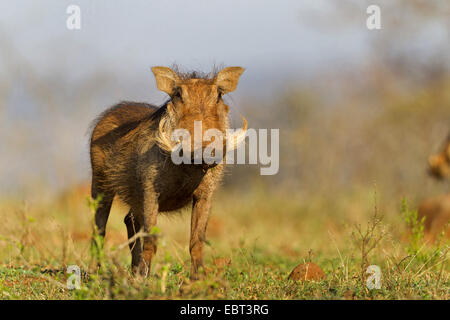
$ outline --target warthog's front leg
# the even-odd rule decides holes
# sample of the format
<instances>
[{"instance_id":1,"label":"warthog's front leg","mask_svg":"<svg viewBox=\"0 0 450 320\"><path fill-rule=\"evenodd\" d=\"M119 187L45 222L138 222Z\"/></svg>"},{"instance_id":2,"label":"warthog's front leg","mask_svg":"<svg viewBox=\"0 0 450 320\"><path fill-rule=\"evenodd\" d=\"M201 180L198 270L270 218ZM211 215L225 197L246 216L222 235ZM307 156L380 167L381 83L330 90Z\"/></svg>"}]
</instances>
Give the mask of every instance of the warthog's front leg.
<instances>
[{"instance_id":1,"label":"warthog's front leg","mask_svg":"<svg viewBox=\"0 0 450 320\"><path fill-rule=\"evenodd\" d=\"M148 195L144 200L143 210L137 215L138 225L142 226L143 230L146 234L140 242L142 247L141 252L141 258L137 267L136 271L141 275L146 277L150 275L151 261L157 250L157 239L156 235L151 235L152 228L156 225L157 221L158 207L158 201L154 195Z\"/></svg>"},{"instance_id":2,"label":"warthog's front leg","mask_svg":"<svg viewBox=\"0 0 450 320\"><path fill-rule=\"evenodd\" d=\"M206 237L206 231L210 208L211 202L211 195L209 194L206 196L194 196L193 201L193 207L191 219L191 234L190 243L191 265L191 279L198 279L198 272L200 267L203 267L203 245L205 241Z\"/></svg>"}]
</instances>

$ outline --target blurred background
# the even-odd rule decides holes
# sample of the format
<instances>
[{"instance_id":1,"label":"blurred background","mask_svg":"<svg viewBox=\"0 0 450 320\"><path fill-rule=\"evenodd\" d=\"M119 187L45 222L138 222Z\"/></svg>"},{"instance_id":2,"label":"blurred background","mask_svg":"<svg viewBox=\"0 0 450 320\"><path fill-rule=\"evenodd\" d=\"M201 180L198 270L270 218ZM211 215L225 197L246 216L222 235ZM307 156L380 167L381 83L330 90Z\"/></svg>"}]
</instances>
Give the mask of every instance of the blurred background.
<instances>
[{"instance_id":1,"label":"blurred background","mask_svg":"<svg viewBox=\"0 0 450 320\"><path fill-rule=\"evenodd\" d=\"M280 170L276 176L260 176L257 165L229 166L223 187L224 192L275 194L287 191L303 199L319 198L333 201L336 197L371 193L375 187L382 203L397 205L403 195L415 202L427 196L448 190L448 184L435 182L426 173L427 157L439 149L450 128L450 1L444 0L350 1L260 1L144 1L107 1L17 0L0 4L0 197L36 198L49 197L79 185L89 183L88 129L91 120L106 108L122 100L145 101L160 105L167 97L157 90L150 66L178 64L186 69L209 71L215 65L246 67L237 90L228 97L234 127L240 126L240 116L244 115L252 128L280 128ZM81 30L66 29L67 8L71 3L81 7ZM368 30L366 7L377 3L381 9L381 30Z\"/></svg>"}]
</instances>

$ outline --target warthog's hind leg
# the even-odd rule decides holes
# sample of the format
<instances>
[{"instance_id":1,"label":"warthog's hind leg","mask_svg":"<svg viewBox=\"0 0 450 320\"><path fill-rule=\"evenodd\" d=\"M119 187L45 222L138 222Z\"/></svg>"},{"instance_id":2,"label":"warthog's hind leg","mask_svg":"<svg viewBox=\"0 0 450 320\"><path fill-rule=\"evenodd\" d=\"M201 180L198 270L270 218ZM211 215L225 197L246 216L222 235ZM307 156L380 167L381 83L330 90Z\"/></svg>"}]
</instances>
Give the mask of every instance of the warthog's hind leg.
<instances>
[{"instance_id":1,"label":"warthog's hind leg","mask_svg":"<svg viewBox=\"0 0 450 320\"><path fill-rule=\"evenodd\" d=\"M111 207L114 197L114 193L109 193L100 188L96 185L95 180L93 180L91 192L92 197L95 201L100 195L101 198L97 206L95 214L95 228L93 236L91 243L91 248L93 248L97 255L97 264L100 268L101 262L101 251L103 250L103 246L106 229L106 226L110 212Z\"/></svg>"},{"instance_id":2,"label":"warthog's hind leg","mask_svg":"<svg viewBox=\"0 0 450 320\"><path fill-rule=\"evenodd\" d=\"M95 218L95 222L98 234L103 237L105 236L106 226L110 212L110 211L114 197L114 193L109 192L99 187L95 182L95 180L93 180L91 192L91 196L95 201L98 197L102 197L101 198L96 209Z\"/></svg>"}]
</instances>

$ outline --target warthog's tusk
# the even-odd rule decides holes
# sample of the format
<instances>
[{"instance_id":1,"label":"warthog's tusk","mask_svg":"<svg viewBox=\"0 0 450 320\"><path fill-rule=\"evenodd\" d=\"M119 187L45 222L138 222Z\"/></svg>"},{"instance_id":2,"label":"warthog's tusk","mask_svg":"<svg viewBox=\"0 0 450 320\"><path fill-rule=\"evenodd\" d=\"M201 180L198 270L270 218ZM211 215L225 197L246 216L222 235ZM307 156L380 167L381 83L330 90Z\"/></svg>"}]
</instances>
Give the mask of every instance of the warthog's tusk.
<instances>
[{"instance_id":1,"label":"warthog's tusk","mask_svg":"<svg viewBox=\"0 0 450 320\"><path fill-rule=\"evenodd\" d=\"M172 141L171 136L171 126L170 119L167 117L163 117L160 121L158 131L156 135L156 139L155 139L158 146L163 150L170 153L171 152L176 148L177 144L176 142Z\"/></svg>"},{"instance_id":2,"label":"warthog's tusk","mask_svg":"<svg viewBox=\"0 0 450 320\"><path fill-rule=\"evenodd\" d=\"M243 123L243 127L236 130L231 134L227 136L227 151L231 151L237 149L240 145L245 139L247 130L247 120L243 117L242 116Z\"/></svg>"}]
</instances>

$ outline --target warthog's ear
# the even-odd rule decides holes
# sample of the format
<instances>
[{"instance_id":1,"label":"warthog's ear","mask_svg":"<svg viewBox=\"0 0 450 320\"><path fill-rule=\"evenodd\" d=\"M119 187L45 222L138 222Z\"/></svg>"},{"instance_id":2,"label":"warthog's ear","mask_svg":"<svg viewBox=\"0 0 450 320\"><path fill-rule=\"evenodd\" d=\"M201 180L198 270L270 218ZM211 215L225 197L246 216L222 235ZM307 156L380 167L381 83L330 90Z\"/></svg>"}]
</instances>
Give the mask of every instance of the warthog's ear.
<instances>
[{"instance_id":1,"label":"warthog's ear","mask_svg":"<svg viewBox=\"0 0 450 320\"><path fill-rule=\"evenodd\" d=\"M217 75L215 79L215 83L220 89L224 94L231 92L235 90L237 86L239 78L244 71L244 68L240 67L227 67L220 71Z\"/></svg>"},{"instance_id":2,"label":"warthog's ear","mask_svg":"<svg viewBox=\"0 0 450 320\"><path fill-rule=\"evenodd\" d=\"M152 68L152 72L153 72L155 76L158 89L164 92L165 92L171 96L174 92L178 81L179 81L179 78L177 74L171 69L167 67L166 67L157 66Z\"/></svg>"}]
</instances>

